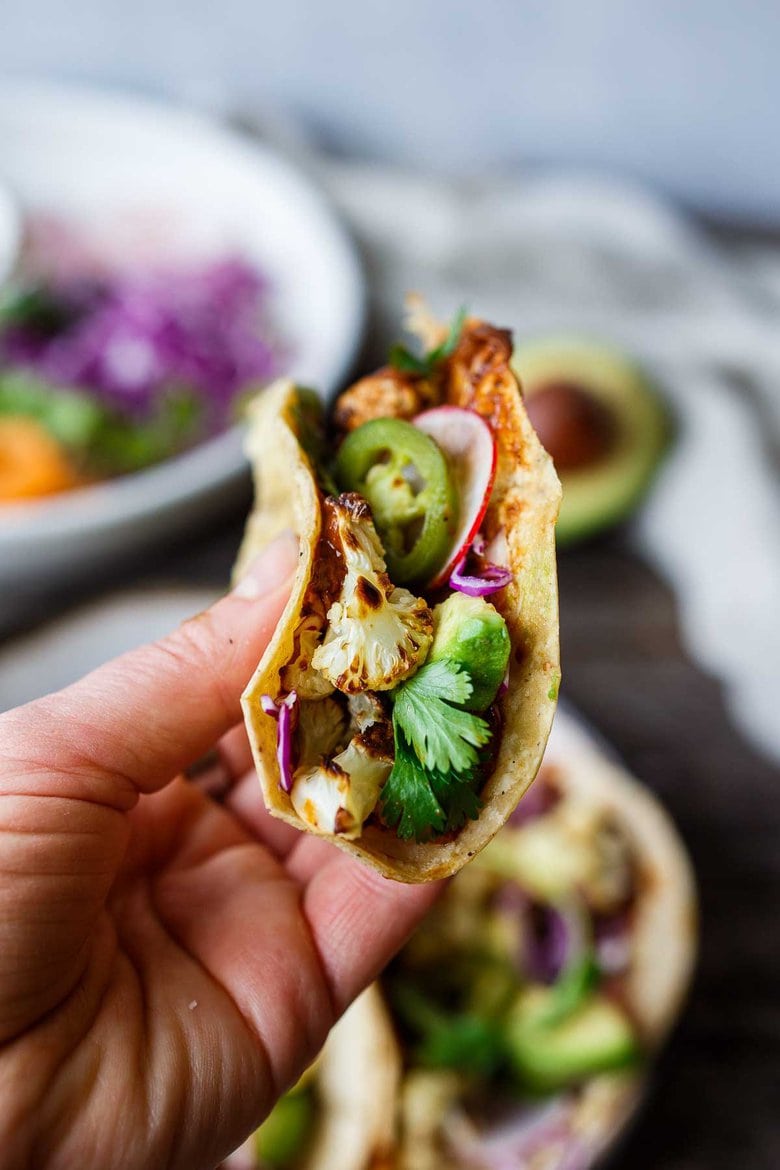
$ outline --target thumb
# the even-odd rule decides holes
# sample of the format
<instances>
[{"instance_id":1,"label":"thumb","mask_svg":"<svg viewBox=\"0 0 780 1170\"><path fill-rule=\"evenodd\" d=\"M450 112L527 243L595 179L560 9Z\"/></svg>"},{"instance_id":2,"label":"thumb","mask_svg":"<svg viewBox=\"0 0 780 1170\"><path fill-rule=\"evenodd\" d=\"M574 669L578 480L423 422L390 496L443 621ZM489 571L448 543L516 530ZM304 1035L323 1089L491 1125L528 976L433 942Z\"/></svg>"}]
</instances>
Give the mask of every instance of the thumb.
<instances>
[{"instance_id":1,"label":"thumb","mask_svg":"<svg viewBox=\"0 0 780 1170\"><path fill-rule=\"evenodd\" d=\"M273 633L287 601L298 558L298 542L291 532L284 532L259 555L234 590L209 609L188 620L167 637L115 659L68 688L10 713L16 763L24 759L24 740L31 746L37 760L45 759L53 781L61 774L56 794L115 802L107 792L61 790L83 779L119 781L115 799L129 807L137 792L155 791L211 747L240 717L240 696Z\"/></svg>"}]
</instances>

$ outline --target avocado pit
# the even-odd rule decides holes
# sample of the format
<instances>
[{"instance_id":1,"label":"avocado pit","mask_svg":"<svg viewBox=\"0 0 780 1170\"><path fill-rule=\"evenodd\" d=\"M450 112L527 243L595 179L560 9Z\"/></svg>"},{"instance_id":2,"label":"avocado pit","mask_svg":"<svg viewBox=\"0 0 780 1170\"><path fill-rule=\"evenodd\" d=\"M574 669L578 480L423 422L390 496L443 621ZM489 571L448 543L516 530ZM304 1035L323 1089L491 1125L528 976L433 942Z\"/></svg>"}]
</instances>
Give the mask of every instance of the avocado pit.
<instances>
[{"instance_id":1,"label":"avocado pit","mask_svg":"<svg viewBox=\"0 0 780 1170\"><path fill-rule=\"evenodd\" d=\"M577 382L560 379L548 382L536 389L526 400L527 413L540 441L552 458L558 472L581 469L604 460L614 448L617 436L617 428L615 416L602 401Z\"/></svg>"}]
</instances>

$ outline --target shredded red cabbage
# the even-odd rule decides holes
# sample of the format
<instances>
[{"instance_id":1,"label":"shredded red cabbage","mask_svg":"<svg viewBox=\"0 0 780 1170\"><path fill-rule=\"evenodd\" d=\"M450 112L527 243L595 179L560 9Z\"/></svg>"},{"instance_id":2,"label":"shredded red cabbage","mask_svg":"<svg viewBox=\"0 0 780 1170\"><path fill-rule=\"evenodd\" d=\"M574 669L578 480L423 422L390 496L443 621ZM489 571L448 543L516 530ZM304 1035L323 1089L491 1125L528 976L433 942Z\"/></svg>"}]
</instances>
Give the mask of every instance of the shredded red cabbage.
<instances>
[{"instance_id":1,"label":"shredded red cabbage","mask_svg":"<svg viewBox=\"0 0 780 1170\"><path fill-rule=\"evenodd\" d=\"M494 593L507 586L514 579L511 570L488 561L484 556L485 548L485 540L483 534L477 534L471 546L456 564L449 579L450 587L469 596L486 596ZM466 570L469 558L474 558L477 563L475 572L469 574Z\"/></svg>"},{"instance_id":2,"label":"shredded red cabbage","mask_svg":"<svg viewBox=\"0 0 780 1170\"><path fill-rule=\"evenodd\" d=\"M501 914L523 923L520 946L514 958L515 966L522 978L550 986L556 982L567 967L581 957L585 942L582 924L575 913L564 912L551 904L538 902L515 881L505 881L497 892L494 905Z\"/></svg>"},{"instance_id":3,"label":"shredded red cabbage","mask_svg":"<svg viewBox=\"0 0 780 1170\"><path fill-rule=\"evenodd\" d=\"M569 964L578 956L582 942L581 932L573 919L551 904L531 903L527 917L530 928L525 935L525 970L533 981L551 985L555 983Z\"/></svg>"},{"instance_id":4,"label":"shredded red cabbage","mask_svg":"<svg viewBox=\"0 0 780 1170\"><path fill-rule=\"evenodd\" d=\"M236 394L255 381L266 381L280 371L279 355L264 320L268 288L265 278L244 260L230 257L198 267L120 272L87 278L78 274L54 283L31 285L20 292L45 297L46 317L31 315L10 321L0 336L0 362L7 367L25 368L53 386L82 388L93 391L104 403L129 415L147 416L161 392L186 389L202 400L209 433L218 429L229 420L229 408Z\"/></svg>"},{"instance_id":5,"label":"shredded red cabbage","mask_svg":"<svg viewBox=\"0 0 780 1170\"><path fill-rule=\"evenodd\" d=\"M293 690L278 703L266 694L261 696L261 707L264 712L277 720L277 757L280 773L280 786L284 792L288 793L293 789L293 711L298 699L297 692Z\"/></svg>"}]
</instances>

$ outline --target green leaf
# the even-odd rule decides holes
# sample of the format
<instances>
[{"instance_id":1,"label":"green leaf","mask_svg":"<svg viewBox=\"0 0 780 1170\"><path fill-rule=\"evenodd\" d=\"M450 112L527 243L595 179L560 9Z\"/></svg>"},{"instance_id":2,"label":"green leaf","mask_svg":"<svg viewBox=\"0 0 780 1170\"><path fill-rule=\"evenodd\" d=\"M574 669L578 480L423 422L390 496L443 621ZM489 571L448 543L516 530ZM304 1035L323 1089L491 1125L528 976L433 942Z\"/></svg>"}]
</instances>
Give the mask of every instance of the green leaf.
<instances>
[{"instance_id":1,"label":"green leaf","mask_svg":"<svg viewBox=\"0 0 780 1170\"><path fill-rule=\"evenodd\" d=\"M446 777L436 773L430 773L431 789L438 802L446 811L445 832L458 830L469 820L474 820L478 818L482 803L473 781L472 777L450 776Z\"/></svg>"},{"instance_id":2,"label":"green leaf","mask_svg":"<svg viewBox=\"0 0 780 1170\"><path fill-rule=\"evenodd\" d=\"M476 819L481 805L474 781L482 748L490 739L491 729L485 720L454 705L465 703L471 695L472 685L467 673L450 659L441 659L426 665L394 692L393 719L396 751L394 767L383 789L383 819L403 838L427 839L431 834L457 830L469 819Z\"/></svg>"},{"instance_id":3,"label":"green leaf","mask_svg":"<svg viewBox=\"0 0 780 1170\"><path fill-rule=\"evenodd\" d=\"M18 415L35 419L56 439L77 454L92 443L109 416L108 411L95 399L81 391L52 386L20 370L11 370L0 374L0 415Z\"/></svg>"},{"instance_id":4,"label":"green leaf","mask_svg":"<svg viewBox=\"0 0 780 1170\"><path fill-rule=\"evenodd\" d=\"M593 949L588 949L582 956L567 966L554 986L552 1002L550 1008L550 1022L556 1022L573 1013L596 986L599 980L599 969Z\"/></svg>"},{"instance_id":5,"label":"green leaf","mask_svg":"<svg viewBox=\"0 0 780 1170\"><path fill-rule=\"evenodd\" d=\"M430 374L431 368L426 359L419 358L413 354L402 344L397 343L391 347L389 358L389 364L398 371L404 373L409 373L419 376L426 376Z\"/></svg>"},{"instance_id":6,"label":"green leaf","mask_svg":"<svg viewBox=\"0 0 780 1170\"><path fill-rule=\"evenodd\" d=\"M50 385L19 369L0 373L0 415L20 415L35 419L56 439L66 447L78 465L91 474L111 475L138 470L190 445L197 438L203 423L203 403L193 391L185 387L172 388L161 396L148 417L137 419L108 408L94 396L82 390Z\"/></svg>"},{"instance_id":7,"label":"green leaf","mask_svg":"<svg viewBox=\"0 0 780 1170\"><path fill-rule=\"evenodd\" d=\"M29 333L42 337L52 337L62 331L74 321L78 315L71 304L52 289L44 285L30 285L22 287L8 287L0 296L0 329L11 328L25 329Z\"/></svg>"},{"instance_id":8,"label":"green leaf","mask_svg":"<svg viewBox=\"0 0 780 1170\"><path fill-rule=\"evenodd\" d=\"M307 387L298 386L293 406L293 412L299 441L311 463L321 488L326 495L338 496L338 488L327 466L328 449L324 428L324 421L322 400L315 391Z\"/></svg>"},{"instance_id":9,"label":"green leaf","mask_svg":"<svg viewBox=\"0 0 780 1170\"><path fill-rule=\"evenodd\" d=\"M431 776L422 766L414 754L406 748L396 728L395 743L395 756L393 768L382 789L382 816L389 827L395 827L398 835L402 839L413 838L418 841L426 840L432 834L444 831L447 818L431 787Z\"/></svg>"},{"instance_id":10,"label":"green leaf","mask_svg":"<svg viewBox=\"0 0 780 1170\"><path fill-rule=\"evenodd\" d=\"M382 817L390 827L394 827L402 839L428 840L431 835L457 830L469 819L477 819L481 805L480 797L475 789L472 775L443 774L424 767L396 729L396 738L394 766L382 790Z\"/></svg>"},{"instance_id":11,"label":"green leaf","mask_svg":"<svg viewBox=\"0 0 780 1170\"><path fill-rule=\"evenodd\" d=\"M391 993L393 1007L408 1028L421 1038L416 1050L417 1059L427 1067L451 1068L489 1079L505 1062L505 1045L500 1022L472 1012L445 1012L409 981L399 978L392 984Z\"/></svg>"},{"instance_id":12,"label":"green leaf","mask_svg":"<svg viewBox=\"0 0 780 1170\"><path fill-rule=\"evenodd\" d=\"M492 731L485 720L452 704L464 703L471 695L472 685L467 673L449 659L442 659L424 666L418 673L395 691L393 717L426 770L448 773L471 773L479 761L478 749L488 742Z\"/></svg>"},{"instance_id":13,"label":"green leaf","mask_svg":"<svg viewBox=\"0 0 780 1170\"><path fill-rule=\"evenodd\" d=\"M423 377L431 376L438 365L453 353L461 336L467 313L464 305L457 312L450 325L447 336L444 341L421 358L415 355L400 343L392 345L389 356L389 364L397 371Z\"/></svg>"},{"instance_id":14,"label":"green leaf","mask_svg":"<svg viewBox=\"0 0 780 1170\"><path fill-rule=\"evenodd\" d=\"M399 687L397 693L403 690L412 691L421 698L437 698L453 703L459 704L467 702L471 696L473 689L470 677L460 664L449 658L442 658L426 664L410 679Z\"/></svg>"},{"instance_id":15,"label":"green leaf","mask_svg":"<svg viewBox=\"0 0 780 1170\"><path fill-rule=\"evenodd\" d=\"M452 321L445 341L427 355L428 362L435 365L451 355L454 351L460 339L466 319L467 311L465 306L461 306Z\"/></svg>"},{"instance_id":16,"label":"green leaf","mask_svg":"<svg viewBox=\"0 0 780 1170\"><path fill-rule=\"evenodd\" d=\"M478 1016L464 1014L451 1017L443 1026L430 1034L418 1047L418 1056L421 1062L429 1067L450 1068L465 1072L489 1080L505 1061L505 1047L500 1026L496 1021L486 1020Z\"/></svg>"}]
</instances>

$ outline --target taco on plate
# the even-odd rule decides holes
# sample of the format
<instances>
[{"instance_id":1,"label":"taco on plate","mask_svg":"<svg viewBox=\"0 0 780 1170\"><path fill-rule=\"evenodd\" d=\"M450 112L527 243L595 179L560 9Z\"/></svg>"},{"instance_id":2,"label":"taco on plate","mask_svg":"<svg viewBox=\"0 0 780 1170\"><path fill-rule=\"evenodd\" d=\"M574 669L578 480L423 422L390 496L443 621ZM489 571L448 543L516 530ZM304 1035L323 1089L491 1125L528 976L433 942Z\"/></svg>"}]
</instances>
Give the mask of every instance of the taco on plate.
<instances>
[{"instance_id":1,"label":"taco on plate","mask_svg":"<svg viewBox=\"0 0 780 1170\"><path fill-rule=\"evenodd\" d=\"M455 880L383 978L382 985L396 1024L404 1062L393 1167L401 1170L587 1170L618 1136L640 1100L649 1060L674 1022L690 979L695 953L695 892L688 858L673 825L656 800L596 747L588 736L560 712L539 778L499 834Z\"/></svg>"},{"instance_id":2,"label":"taco on plate","mask_svg":"<svg viewBox=\"0 0 780 1170\"><path fill-rule=\"evenodd\" d=\"M538 771L553 716L560 681L554 525L561 497L557 477L527 418L512 362L511 334L473 318L459 316L447 332L417 310L415 324L429 350L423 358L397 346L388 365L343 392L324 421L315 395L280 381L251 404L248 449L255 470L257 503L248 523L236 573L280 530L291 527L300 540L300 561L289 604L241 702L266 805L273 814L304 830L327 837L389 877L416 883L452 874L478 853L504 824Z\"/></svg>"}]
</instances>

